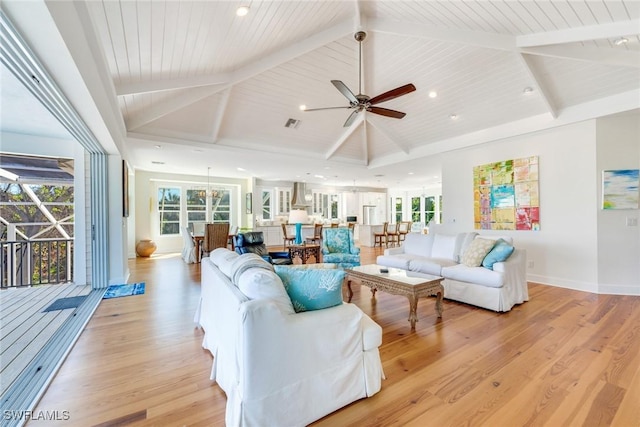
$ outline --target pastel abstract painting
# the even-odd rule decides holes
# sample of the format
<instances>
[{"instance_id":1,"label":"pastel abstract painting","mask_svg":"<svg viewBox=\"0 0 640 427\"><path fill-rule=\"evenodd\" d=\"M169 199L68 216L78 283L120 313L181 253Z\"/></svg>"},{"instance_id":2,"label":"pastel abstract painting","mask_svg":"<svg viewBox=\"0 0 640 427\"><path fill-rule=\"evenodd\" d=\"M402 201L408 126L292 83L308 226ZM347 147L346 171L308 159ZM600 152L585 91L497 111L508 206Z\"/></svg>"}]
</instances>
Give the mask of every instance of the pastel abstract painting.
<instances>
[{"instance_id":1,"label":"pastel abstract painting","mask_svg":"<svg viewBox=\"0 0 640 427\"><path fill-rule=\"evenodd\" d=\"M603 171L603 209L607 210L614 209L638 209L640 198L639 186L640 182L640 169L627 169L625 170L607 170Z\"/></svg>"}]
</instances>

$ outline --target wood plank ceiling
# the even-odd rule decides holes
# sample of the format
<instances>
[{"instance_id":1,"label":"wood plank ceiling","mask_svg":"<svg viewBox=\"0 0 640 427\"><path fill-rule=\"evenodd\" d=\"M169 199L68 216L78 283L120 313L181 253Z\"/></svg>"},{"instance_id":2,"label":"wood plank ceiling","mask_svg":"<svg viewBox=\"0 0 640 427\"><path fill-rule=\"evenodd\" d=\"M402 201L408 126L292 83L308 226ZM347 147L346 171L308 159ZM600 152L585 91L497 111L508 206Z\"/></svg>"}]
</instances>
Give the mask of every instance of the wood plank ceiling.
<instances>
[{"instance_id":1,"label":"wood plank ceiling","mask_svg":"<svg viewBox=\"0 0 640 427\"><path fill-rule=\"evenodd\" d=\"M254 174L268 180L283 176L277 161L268 168L264 160L292 156L305 160L316 175L323 164L375 173L377 169L402 169L403 162L486 140L475 135L502 136L501 129L540 120L556 125L637 107L640 84L640 2L627 0L567 1L251 1L248 16L238 17L235 12L241 1L102 1L85 2L112 80L136 167L152 169L151 160L162 157L155 145L189 147L222 160L226 154L244 158ZM368 33L363 45L362 92L372 96L411 82L418 90L379 106L408 113L400 120L363 112L349 129L342 127L351 110L299 111L302 103L310 108L349 105L329 80L341 80L356 94L358 90L358 45L352 34L360 28ZM295 130L284 126L290 117L302 121ZM170 162L173 155L168 149L163 160ZM349 181L356 176L340 175Z\"/></svg>"}]
</instances>

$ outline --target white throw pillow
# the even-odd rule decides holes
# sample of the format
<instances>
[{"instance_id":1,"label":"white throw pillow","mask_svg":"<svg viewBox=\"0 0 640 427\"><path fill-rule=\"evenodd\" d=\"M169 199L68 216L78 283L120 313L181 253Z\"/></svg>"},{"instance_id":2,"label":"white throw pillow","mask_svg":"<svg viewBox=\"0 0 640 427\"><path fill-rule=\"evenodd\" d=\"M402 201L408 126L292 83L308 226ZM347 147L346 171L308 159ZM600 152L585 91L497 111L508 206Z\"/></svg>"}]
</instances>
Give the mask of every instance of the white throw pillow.
<instances>
[{"instance_id":1,"label":"white throw pillow","mask_svg":"<svg viewBox=\"0 0 640 427\"><path fill-rule=\"evenodd\" d=\"M494 240L480 238L476 238L471 242L462 256L461 263L467 266L472 267L479 267L487 254L488 254L496 243L496 241Z\"/></svg>"},{"instance_id":2,"label":"white throw pillow","mask_svg":"<svg viewBox=\"0 0 640 427\"><path fill-rule=\"evenodd\" d=\"M250 268L242 273L239 278L237 284L240 291L252 300L269 299L273 300L281 309L284 313L289 314L295 313L290 299L279 276L275 272L261 268Z\"/></svg>"},{"instance_id":3,"label":"white throw pillow","mask_svg":"<svg viewBox=\"0 0 640 427\"><path fill-rule=\"evenodd\" d=\"M432 258L442 259L446 259L455 260L456 235L435 234L431 254Z\"/></svg>"}]
</instances>

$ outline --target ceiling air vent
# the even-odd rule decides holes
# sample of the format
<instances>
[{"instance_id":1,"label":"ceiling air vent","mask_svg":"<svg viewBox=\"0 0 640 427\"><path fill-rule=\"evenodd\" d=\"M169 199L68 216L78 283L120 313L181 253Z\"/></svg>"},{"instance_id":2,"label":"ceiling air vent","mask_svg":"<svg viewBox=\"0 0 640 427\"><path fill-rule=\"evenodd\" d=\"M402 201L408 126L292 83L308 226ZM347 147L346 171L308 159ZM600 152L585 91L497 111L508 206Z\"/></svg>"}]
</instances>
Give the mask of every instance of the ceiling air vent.
<instances>
[{"instance_id":1,"label":"ceiling air vent","mask_svg":"<svg viewBox=\"0 0 640 427\"><path fill-rule=\"evenodd\" d=\"M300 120L289 118L286 123L285 126L285 127L289 128L293 128L293 129L297 128L300 122Z\"/></svg>"}]
</instances>

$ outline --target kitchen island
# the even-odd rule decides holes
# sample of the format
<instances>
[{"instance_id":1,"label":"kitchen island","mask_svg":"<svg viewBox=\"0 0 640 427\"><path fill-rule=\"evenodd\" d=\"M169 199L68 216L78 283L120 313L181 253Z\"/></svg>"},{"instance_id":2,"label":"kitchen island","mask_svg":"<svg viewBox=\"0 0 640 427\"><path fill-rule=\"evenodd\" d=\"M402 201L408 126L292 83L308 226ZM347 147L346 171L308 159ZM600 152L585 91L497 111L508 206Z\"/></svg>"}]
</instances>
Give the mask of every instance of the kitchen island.
<instances>
[{"instance_id":1,"label":"kitchen island","mask_svg":"<svg viewBox=\"0 0 640 427\"><path fill-rule=\"evenodd\" d=\"M370 247L374 247L374 233L382 233L384 225L380 224L381 225L358 225L359 231L359 242L358 242L360 246Z\"/></svg>"}]
</instances>

